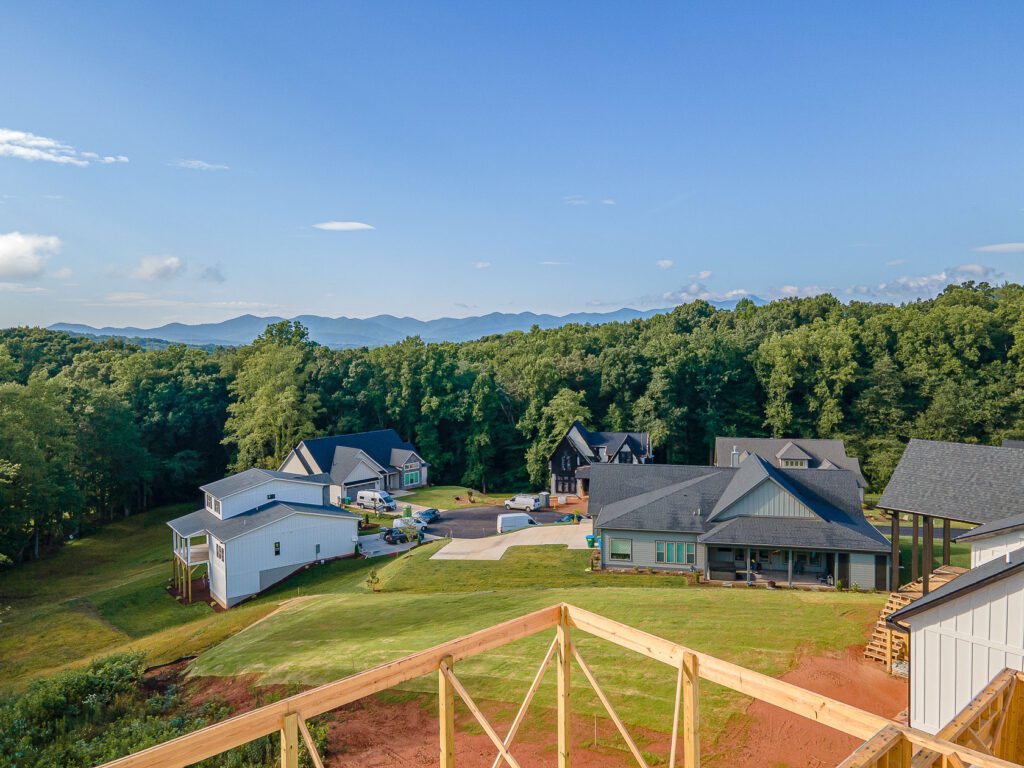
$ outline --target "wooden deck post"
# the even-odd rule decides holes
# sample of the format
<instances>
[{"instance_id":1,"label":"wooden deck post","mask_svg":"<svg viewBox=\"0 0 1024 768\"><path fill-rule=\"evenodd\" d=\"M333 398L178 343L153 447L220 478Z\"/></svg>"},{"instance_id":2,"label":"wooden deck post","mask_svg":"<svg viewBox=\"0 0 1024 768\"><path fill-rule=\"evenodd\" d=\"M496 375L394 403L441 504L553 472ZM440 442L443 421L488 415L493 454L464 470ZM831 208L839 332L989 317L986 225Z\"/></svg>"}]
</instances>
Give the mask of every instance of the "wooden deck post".
<instances>
[{"instance_id":1,"label":"wooden deck post","mask_svg":"<svg viewBox=\"0 0 1024 768\"><path fill-rule=\"evenodd\" d=\"M943 520L943 557L942 561L943 565L950 565L951 557L951 522L948 518Z\"/></svg>"},{"instance_id":2,"label":"wooden deck post","mask_svg":"<svg viewBox=\"0 0 1024 768\"><path fill-rule=\"evenodd\" d=\"M454 688L444 672L445 667L451 669L454 660L449 656L442 660L438 670L439 743L440 747L440 768L453 768L455 763L454 754Z\"/></svg>"},{"instance_id":3,"label":"wooden deck post","mask_svg":"<svg viewBox=\"0 0 1024 768\"><path fill-rule=\"evenodd\" d=\"M699 666L698 657L692 653L687 653L683 655L684 675L683 683L684 735L684 765L688 768L700 768L699 710Z\"/></svg>"},{"instance_id":4,"label":"wooden deck post","mask_svg":"<svg viewBox=\"0 0 1024 768\"><path fill-rule=\"evenodd\" d=\"M899 513L892 511L891 516L891 574L889 590L893 592L897 591L900 586L900 522Z\"/></svg>"},{"instance_id":5,"label":"wooden deck post","mask_svg":"<svg viewBox=\"0 0 1024 768\"><path fill-rule=\"evenodd\" d=\"M929 516L924 516L924 553L922 567L922 594L926 596L929 592L929 585L930 575L933 569L934 529L934 523L933 518Z\"/></svg>"},{"instance_id":6,"label":"wooden deck post","mask_svg":"<svg viewBox=\"0 0 1024 768\"><path fill-rule=\"evenodd\" d=\"M570 678L572 651L570 643L567 607L563 604L560 609L560 616L556 631L558 645L557 704L557 714L558 768L571 768L571 719Z\"/></svg>"},{"instance_id":7,"label":"wooden deck post","mask_svg":"<svg viewBox=\"0 0 1024 768\"><path fill-rule=\"evenodd\" d=\"M297 715L293 713L285 715L282 725L280 743L281 768L298 768L298 730Z\"/></svg>"},{"instance_id":8,"label":"wooden deck post","mask_svg":"<svg viewBox=\"0 0 1024 768\"><path fill-rule=\"evenodd\" d=\"M793 550L789 549L787 552L788 556L787 560L788 582L788 586L792 587L793 583Z\"/></svg>"},{"instance_id":9,"label":"wooden deck post","mask_svg":"<svg viewBox=\"0 0 1024 768\"><path fill-rule=\"evenodd\" d=\"M751 574L751 551L749 547L745 547L745 560L746 578L746 582L749 583L752 581Z\"/></svg>"},{"instance_id":10,"label":"wooden deck post","mask_svg":"<svg viewBox=\"0 0 1024 768\"><path fill-rule=\"evenodd\" d=\"M919 534L920 523L919 516L915 514L913 518L912 558L911 559L912 564L911 571L911 581L916 581L920 575L919 564L919 544L920 532Z\"/></svg>"}]
</instances>

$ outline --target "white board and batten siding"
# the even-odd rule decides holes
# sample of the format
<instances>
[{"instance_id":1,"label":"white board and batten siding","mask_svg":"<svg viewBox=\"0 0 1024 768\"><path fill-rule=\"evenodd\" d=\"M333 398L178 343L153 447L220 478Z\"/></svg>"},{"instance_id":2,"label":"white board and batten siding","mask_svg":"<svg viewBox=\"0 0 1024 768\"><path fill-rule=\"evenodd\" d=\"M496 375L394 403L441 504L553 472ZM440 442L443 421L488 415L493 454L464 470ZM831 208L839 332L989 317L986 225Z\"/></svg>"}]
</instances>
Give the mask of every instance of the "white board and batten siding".
<instances>
[{"instance_id":1,"label":"white board and batten siding","mask_svg":"<svg viewBox=\"0 0 1024 768\"><path fill-rule=\"evenodd\" d=\"M986 586L963 594L906 619L911 629L910 657L911 661L910 725L934 735L969 703L1005 667L1024 671L1024 573L1017 573Z\"/></svg>"},{"instance_id":2,"label":"white board and batten siding","mask_svg":"<svg viewBox=\"0 0 1024 768\"><path fill-rule=\"evenodd\" d=\"M227 606L228 602L226 583L227 585L226 562L217 556L218 548L225 544L210 534L208 538L209 552L208 569L210 592L213 598L222 605Z\"/></svg>"},{"instance_id":3,"label":"white board and batten siding","mask_svg":"<svg viewBox=\"0 0 1024 768\"><path fill-rule=\"evenodd\" d=\"M351 517L297 513L225 542L227 593L222 595L225 604L230 606L251 595L256 594L304 565L319 560L353 555L358 537L358 519ZM280 554L275 556L275 542L280 542ZM214 582L216 563L211 572L211 586ZM216 559L215 554L211 552L211 563ZM319 543L319 554L316 547Z\"/></svg>"},{"instance_id":4,"label":"white board and batten siding","mask_svg":"<svg viewBox=\"0 0 1024 768\"><path fill-rule=\"evenodd\" d=\"M753 517L814 518L818 516L797 498L784 490L771 480L766 479L712 519L716 521L722 521L738 517Z\"/></svg>"},{"instance_id":5,"label":"white board and batten siding","mask_svg":"<svg viewBox=\"0 0 1024 768\"><path fill-rule=\"evenodd\" d=\"M269 478L267 482L221 498L221 519L226 519L264 505L271 501L268 496L274 495L278 500L287 500L288 502L321 505L330 503L325 493L326 486L307 482L301 482L273 479Z\"/></svg>"},{"instance_id":6,"label":"white board and batten siding","mask_svg":"<svg viewBox=\"0 0 1024 768\"><path fill-rule=\"evenodd\" d=\"M975 568L983 564L998 558L1003 558L1009 553L1024 546L1024 531L1016 530L976 540L971 542L971 568Z\"/></svg>"}]
</instances>

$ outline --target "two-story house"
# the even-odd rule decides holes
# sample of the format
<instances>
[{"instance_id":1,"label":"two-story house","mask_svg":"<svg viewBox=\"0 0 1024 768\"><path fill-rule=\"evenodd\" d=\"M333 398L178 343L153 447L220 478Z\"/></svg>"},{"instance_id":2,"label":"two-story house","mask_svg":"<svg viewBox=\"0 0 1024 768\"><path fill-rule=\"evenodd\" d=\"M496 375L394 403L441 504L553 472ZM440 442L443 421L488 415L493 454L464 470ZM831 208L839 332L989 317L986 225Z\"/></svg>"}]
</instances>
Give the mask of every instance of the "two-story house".
<instances>
[{"instance_id":1,"label":"two-story house","mask_svg":"<svg viewBox=\"0 0 1024 768\"><path fill-rule=\"evenodd\" d=\"M211 598L223 607L229 608L275 584L309 563L353 555L358 541L358 524L361 517L330 504L331 477L327 475L302 475L262 469L251 469L201 487L205 504L202 509L171 521L175 587L191 600L193 578L206 566Z\"/></svg>"},{"instance_id":2,"label":"two-story house","mask_svg":"<svg viewBox=\"0 0 1024 768\"><path fill-rule=\"evenodd\" d=\"M333 487L330 502L335 503L346 497L354 499L359 490L385 490L390 492L427 486L429 464L419 455L412 443L402 440L393 428L373 431L303 440L289 453L280 467L281 471L308 475L325 474L330 476Z\"/></svg>"},{"instance_id":3,"label":"two-story house","mask_svg":"<svg viewBox=\"0 0 1024 768\"><path fill-rule=\"evenodd\" d=\"M750 455L757 455L775 467L786 469L841 469L851 471L856 477L862 501L867 482L863 475L857 458L847 455L844 441L835 439L770 438L716 437L714 465L718 467L739 467Z\"/></svg>"},{"instance_id":4,"label":"two-story house","mask_svg":"<svg viewBox=\"0 0 1024 768\"><path fill-rule=\"evenodd\" d=\"M653 456L648 432L594 432L587 430L577 419L557 445L549 461L550 478L550 491L554 494L574 495L582 497L587 496L589 485L589 473L587 468L597 463L645 464L650 462Z\"/></svg>"}]
</instances>

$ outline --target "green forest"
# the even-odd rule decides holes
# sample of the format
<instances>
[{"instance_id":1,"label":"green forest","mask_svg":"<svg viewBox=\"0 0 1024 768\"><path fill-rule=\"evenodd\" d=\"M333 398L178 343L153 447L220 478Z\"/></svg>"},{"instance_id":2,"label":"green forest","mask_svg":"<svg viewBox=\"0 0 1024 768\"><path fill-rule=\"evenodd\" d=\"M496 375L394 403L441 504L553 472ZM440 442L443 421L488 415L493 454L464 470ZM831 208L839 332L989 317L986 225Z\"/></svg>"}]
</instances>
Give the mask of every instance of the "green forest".
<instances>
[{"instance_id":1,"label":"green forest","mask_svg":"<svg viewBox=\"0 0 1024 768\"><path fill-rule=\"evenodd\" d=\"M747 300L725 312L698 300L646 321L518 332L462 343L426 344L415 337L384 348L335 350L315 344L297 322L276 323L249 346L210 350L186 347L146 348L125 341L92 339L33 328L0 330L0 565L31 559L105 522L159 504L197 498L197 485L252 466L275 467L301 438L391 427L416 444L436 481L509 492L544 483L548 453L574 418L600 430L649 430L659 462L708 464L715 435L763 435L844 438L849 452L859 457L874 491L883 488L909 437L988 443L1024 435L1024 287L966 283L950 287L934 299L898 306L881 303L843 303L831 296L780 300L760 307Z\"/></svg>"}]
</instances>

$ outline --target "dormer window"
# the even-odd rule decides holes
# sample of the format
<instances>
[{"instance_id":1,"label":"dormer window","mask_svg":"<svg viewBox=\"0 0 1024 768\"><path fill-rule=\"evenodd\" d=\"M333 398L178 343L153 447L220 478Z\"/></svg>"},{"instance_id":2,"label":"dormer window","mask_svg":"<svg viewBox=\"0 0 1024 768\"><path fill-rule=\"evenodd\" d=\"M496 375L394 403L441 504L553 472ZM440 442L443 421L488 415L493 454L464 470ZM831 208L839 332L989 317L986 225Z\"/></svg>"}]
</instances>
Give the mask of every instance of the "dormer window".
<instances>
[{"instance_id":1,"label":"dormer window","mask_svg":"<svg viewBox=\"0 0 1024 768\"><path fill-rule=\"evenodd\" d=\"M599 446L597 450L598 452L598 457L601 462L607 462L607 448L604 446Z\"/></svg>"},{"instance_id":2,"label":"dormer window","mask_svg":"<svg viewBox=\"0 0 1024 768\"><path fill-rule=\"evenodd\" d=\"M808 464L806 459L782 459L782 466L785 468L807 468Z\"/></svg>"},{"instance_id":3,"label":"dormer window","mask_svg":"<svg viewBox=\"0 0 1024 768\"><path fill-rule=\"evenodd\" d=\"M206 509L219 515L221 511L221 504L220 500L209 493L205 494Z\"/></svg>"}]
</instances>

